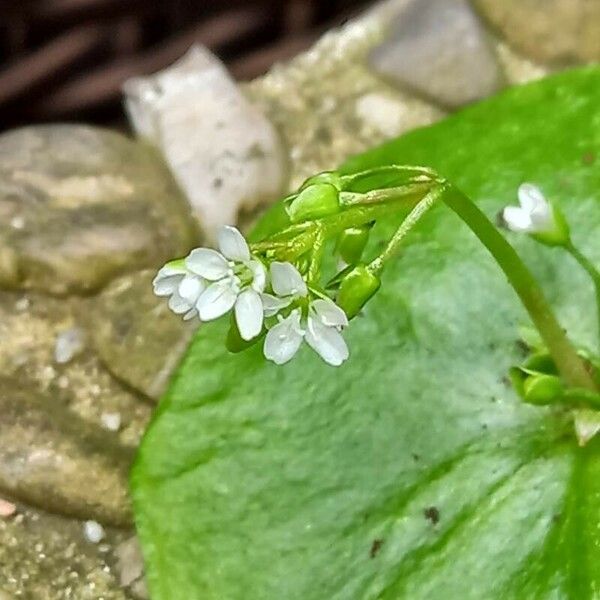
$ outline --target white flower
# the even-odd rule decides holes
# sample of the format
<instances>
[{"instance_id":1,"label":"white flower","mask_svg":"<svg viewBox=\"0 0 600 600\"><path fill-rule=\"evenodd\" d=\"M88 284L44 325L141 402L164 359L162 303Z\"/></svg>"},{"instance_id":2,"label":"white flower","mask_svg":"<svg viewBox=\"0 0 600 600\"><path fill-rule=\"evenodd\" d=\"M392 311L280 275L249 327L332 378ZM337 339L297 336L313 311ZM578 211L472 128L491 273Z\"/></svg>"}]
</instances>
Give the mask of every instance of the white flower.
<instances>
[{"instance_id":1,"label":"white flower","mask_svg":"<svg viewBox=\"0 0 600 600\"><path fill-rule=\"evenodd\" d=\"M241 336L245 341L255 337L261 332L263 323L263 304L261 296L266 284L266 272L262 263L251 256L247 242L235 227L225 226L218 232L218 244L220 252L209 248L200 248L193 250L185 260L185 267L208 284L199 296L195 305L201 321L209 321L219 318L234 308L236 322Z\"/></svg>"},{"instance_id":2,"label":"white flower","mask_svg":"<svg viewBox=\"0 0 600 600\"><path fill-rule=\"evenodd\" d=\"M319 298L310 303L307 316L303 318L300 308L294 309L286 319L278 315L279 323L270 329L266 337L264 347L264 354L266 358L280 365L285 363L292 359L298 350L303 340L327 363L333 366L339 366L349 357L349 351L340 330L349 323L345 314L332 300Z\"/></svg>"},{"instance_id":3,"label":"white flower","mask_svg":"<svg viewBox=\"0 0 600 600\"><path fill-rule=\"evenodd\" d=\"M196 304L201 294L206 288L206 282L202 278L188 270L183 261L172 261L160 269L153 281L154 293L158 296L170 296L168 304L169 308L177 314L182 314L185 321L191 319L198 314Z\"/></svg>"},{"instance_id":4,"label":"white flower","mask_svg":"<svg viewBox=\"0 0 600 600\"><path fill-rule=\"evenodd\" d=\"M324 361L333 366L340 366L349 356L348 348L341 333L342 328L349 324L345 312L330 299L319 298L309 302L307 314L303 315L300 308L294 308L287 317L278 316L279 322L268 331L264 345L264 356L277 364L283 364L291 360L298 350L303 340L320 355ZM302 277L295 267L289 263L276 263L271 264L271 283L276 296L263 293L263 302L266 316L271 316L291 304L294 300L308 295L308 289Z\"/></svg>"},{"instance_id":5,"label":"white flower","mask_svg":"<svg viewBox=\"0 0 600 600\"><path fill-rule=\"evenodd\" d=\"M556 225L553 210L540 189L536 186L530 183L523 183L518 190L519 207L511 206L506 207L503 212L503 218L509 229L515 232L530 233L540 233L553 230Z\"/></svg>"},{"instance_id":6,"label":"white flower","mask_svg":"<svg viewBox=\"0 0 600 600\"><path fill-rule=\"evenodd\" d=\"M264 292L262 295L265 317L273 316L281 310L287 307L296 299L300 297L304 297L308 295L308 290L305 282L298 270L291 263L285 262L280 262L274 261L270 267L271 283L275 296Z\"/></svg>"}]
</instances>

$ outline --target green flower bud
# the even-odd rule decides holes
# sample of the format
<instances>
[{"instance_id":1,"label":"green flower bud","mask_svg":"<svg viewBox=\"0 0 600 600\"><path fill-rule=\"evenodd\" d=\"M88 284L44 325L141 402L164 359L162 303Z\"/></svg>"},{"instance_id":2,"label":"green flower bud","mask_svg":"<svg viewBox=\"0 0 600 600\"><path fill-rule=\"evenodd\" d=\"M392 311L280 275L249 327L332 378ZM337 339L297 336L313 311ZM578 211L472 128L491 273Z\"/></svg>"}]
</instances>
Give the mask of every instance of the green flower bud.
<instances>
[{"instance_id":1,"label":"green flower bud","mask_svg":"<svg viewBox=\"0 0 600 600\"><path fill-rule=\"evenodd\" d=\"M337 172L333 171L325 171L310 177L304 182L300 188L300 192L312 185L326 183L334 186L337 190L341 190L341 176Z\"/></svg>"},{"instance_id":2,"label":"green flower bud","mask_svg":"<svg viewBox=\"0 0 600 600\"><path fill-rule=\"evenodd\" d=\"M380 286L380 282L379 278L368 270L365 265L358 265L351 270L342 280L337 297L336 302L344 311L348 317L350 319L357 315L369 299L376 293Z\"/></svg>"},{"instance_id":3,"label":"green flower bud","mask_svg":"<svg viewBox=\"0 0 600 600\"><path fill-rule=\"evenodd\" d=\"M360 226L348 228L340 235L337 246L337 250L345 263L352 265L356 265L359 261L368 241L370 231L374 223L372 223Z\"/></svg>"},{"instance_id":4,"label":"green flower bud","mask_svg":"<svg viewBox=\"0 0 600 600\"><path fill-rule=\"evenodd\" d=\"M317 183L308 186L297 195L292 201L287 208L288 214L292 223L298 223L304 221L316 219L330 215L337 214L340 210L339 197L339 191L332 185L328 183Z\"/></svg>"},{"instance_id":5,"label":"green flower bud","mask_svg":"<svg viewBox=\"0 0 600 600\"><path fill-rule=\"evenodd\" d=\"M525 379L523 388L524 394L524 401L531 404L538 405L546 405L554 403L562 399L564 390L561 380L557 376L541 374L539 375L533 375Z\"/></svg>"}]
</instances>

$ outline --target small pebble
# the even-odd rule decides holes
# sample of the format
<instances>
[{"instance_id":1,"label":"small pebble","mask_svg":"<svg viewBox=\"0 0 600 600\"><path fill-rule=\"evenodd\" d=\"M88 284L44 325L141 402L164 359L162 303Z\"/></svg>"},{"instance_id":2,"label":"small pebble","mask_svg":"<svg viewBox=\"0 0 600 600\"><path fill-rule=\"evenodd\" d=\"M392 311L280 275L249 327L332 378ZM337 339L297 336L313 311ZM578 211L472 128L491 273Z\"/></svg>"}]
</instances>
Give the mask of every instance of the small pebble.
<instances>
[{"instance_id":1,"label":"small pebble","mask_svg":"<svg viewBox=\"0 0 600 600\"><path fill-rule=\"evenodd\" d=\"M92 543L97 544L104 538L105 534L104 528L98 522L89 520L84 523L84 535L87 540Z\"/></svg>"},{"instance_id":2,"label":"small pebble","mask_svg":"<svg viewBox=\"0 0 600 600\"><path fill-rule=\"evenodd\" d=\"M0 518L7 518L13 516L16 512L17 508L15 504L2 499L0 499Z\"/></svg>"},{"instance_id":3,"label":"small pebble","mask_svg":"<svg viewBox=\"0 0 600 600\"><path fill-rule=\"evenodd\" d=\"M20 230L24 228L25 226L25 219L21 216L16 216L11 219L10 223L12 228Z\"/></svg>"},{"instance_id":4,"label":"small pebble","mask_svg":"<svg viewBox=\"0 0 600 600\"><path fill-rule=\"evenodd\" d=\"M25 311L29 308L30 304L30 300L26 297L22 297L15 303L15 307L17 311L21 312Z\"/></svg>"},{"instance_id":5,"label":"small pebble","mask_svg":"<svg viewBox=\"0 0 600 600\"><path fill-rule=\"evenodd\" d=\"M84 332L79 328L75 327L63 331L59 333L56 339L54 357L56 363L63 364L67 363L76 355L83 350L84 344Z\"/></svg>"},{"instance_id":6,"label":"small pebble","mask_svg":"<svg viewBox=\"0 0 600 600\"><path fill-rule=\"evenodd\" d=\"M101 422L103 427L108 430L115 432L119 430L121 426L121 417L120 413L103 413L101 416Z\"/></svg>"}]
</instances>

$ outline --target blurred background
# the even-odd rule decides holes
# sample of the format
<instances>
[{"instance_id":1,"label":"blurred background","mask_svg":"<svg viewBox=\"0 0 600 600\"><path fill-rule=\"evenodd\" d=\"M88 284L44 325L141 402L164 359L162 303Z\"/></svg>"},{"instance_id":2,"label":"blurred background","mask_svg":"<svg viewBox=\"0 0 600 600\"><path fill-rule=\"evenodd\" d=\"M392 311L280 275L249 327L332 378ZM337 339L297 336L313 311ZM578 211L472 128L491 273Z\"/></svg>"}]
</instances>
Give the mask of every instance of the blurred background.
<instances>
[{"instance_id":1,"label":"blurred background","mask_svg":"<svg viewBox=\"0 0 600 600\"><path fill-rule=\"evenodd\" d=\"M342 23L370 2L366 0L3 0L0 4L0 128L4 129L26 123L54 120L83 120L100 124L118 124L123 118L120 87L124 80L134 75L149 74L165 67L182 55L194 43L204 44L224 60L236 78L246 81L262 74L275 62L289 58L309 46L327 29Z\"/></svg>"}]
</instances>

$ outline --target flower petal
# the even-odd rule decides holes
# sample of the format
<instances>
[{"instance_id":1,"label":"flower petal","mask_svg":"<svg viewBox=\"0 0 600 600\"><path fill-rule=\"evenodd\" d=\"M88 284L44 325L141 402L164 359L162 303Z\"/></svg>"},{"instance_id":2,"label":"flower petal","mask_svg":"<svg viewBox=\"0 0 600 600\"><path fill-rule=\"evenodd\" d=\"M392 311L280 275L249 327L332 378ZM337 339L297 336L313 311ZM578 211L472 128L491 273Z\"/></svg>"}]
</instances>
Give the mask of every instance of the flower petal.
<instances>
[{"instance_id":1,"label":"flower petal","mask_svg":"<svg viewBox=\"0 0 600 600\"><path fill-rule=\"evenodd\" d=\"M324 325L331 327L344 327L348 325L348 319L346 313L334 302L329 299L315 299L310 305L315 314Z\"/></svg>"},{"instance_id":2,"label":"flower petal","mask_svg":"<svg viewBox=\"0 0 600 600\"><path fill-rule=\"evenodd\" d=\"M532 225L530 214L522 208L518 207L508 206L503 211L502 217L509 229L515 232L530 232Z\"/></svg>"},{"instance_id":3,"label":"flower petal","mask_svg":"<svg viewBox=\"0 0 600 600\"><path fill-rule=\"evenodd\" d=\"M194 307L182 316L184 321L188 321L194 318L194 317L198 316L198 312L196 308Z\"/></svg>"},{"instance_id":4,"label":"flower petal","mask_svg":"<svg viewBox=\"0 0 600 600\"><path fill-rule=\"evenodd\" d=\"M339 366L348 358L349 354L348 348L344 339L339 331L334 327L329 327L321 323L320 321L309 316L308 319L308 328L305 337L306 341L321 357L325 362L333 366Z\"/></svg>"},{"instance_id":5,"label":"flower petal","mask_svg":"<svg viewBox=\"0 0 600 600\"><path fill-rule=\"evenodd\" d=\"M538 206L531 211L530 216L533 231L536 232L552 230L554 226L554 214L551 206L547 203Z\"/></svg>"},{"instance_id":6,"label":"flower petal","mask_svg":"<svg viewBox=\"0 0 600 600\"><path fill-rule=\"evenodd\" d=\"M281 365L292 359L297 352L302 342L303 336L303 332L300 326L300 310L294 310L286 319L282 319L279 323L269 330L265 339L263 351L265 357L279 365Z\"/></svg>"},{"instance_id":7,"label":"flower petal","mask_svg":"<svg viewBox=\"0 0 600 600\"><path fill-rule=\"evenodd\" d=\"M292 297L284 298L280 298L264 292L261 296L265 316L269 317L273 316L283 309L290 305L292 301Z\"/></svg>"},{"instance_id":8,"label":"flower petal","mask_svg":"<svg viewBox=\"0 0 600 600\"><path fill-rule=\"evenodd\" d=\"M536 208L547 204L546 199L540 188L533 184L529 183L522 183L518 189L518 194L519 202L522 208L530 214Z\"/></svg>"},{"instance_id":9,"label":"flower petal","mask_svg":"<svg viewBox=\"0 0 600 600\"><path fill-rule=\"evenodd\" d=\"M308 293L307 286L298 270L290 262L278 262L276 261L271 264L270 270L271 274L271 282L274 292L279 296L306 296Z\"/></svg>"},{"instance_id":10,"label":"flower petal","mask_svg":"<svg viewBox=\"0 0 600 600\"><path fill-rule=\"evenodd\" d=\"M218 233L218 245L222 254L228 259L240 262L244 262L250 260L250 252L247 242L237 228L230 226L223 226Z\"/></svg>"},{"instance_id":11,"label":"flower petal","mask_svg":"<svg viewBox=\"0 0 600 600\"><path fill-rule=\"evenodd\" d=\"M196 305L201 321L210 321L219 318L230 310L234 305L237 297L237 293L233 287L233 282L227 278L210 285L200 296Z\"/></svg>"},{"instance_id":12,"label":"flower petal","mask_svg":"<svg viewBox=\"0 0 600 600\"><path fill-rule=\"evenodd\" d=\"M187 272L183 261L171 261L163 266L157 273L152 283L153 283L154 293L158 296L166 296L171 295Z\"/></svg>"},{"instance_id":13,"label":"flower petal","mask_svg":"<svg viewBox=\"0 0 600 600\"><path fill-rule=\"evenodd\" d=\"M185 260L185 264L191 272L211 281L216 281L225 277L229 272L229 265L225 257L215 250L207 248L197 248L192 251Z\"/></svg>"},{"instance_id":14,"label":"flower petal","mask_svg":"<svg viewBox=\"0 0 600 600\"><path fill-rule=\"evenodd\" d=\"M192 274L187 274L181 281L178 287L178 294L192 305L196 303L200 295L206 287L202 279Z\"/></svg>"},{"instance_id":15,"label":"flower petal","mask_svg":"<svg viewBox=\"0 0 600 600\"><path fill-rule=\"evenodd\" d=\"M252 273L253 277L252 287L255 291L259 292L263 292L265 288L266 282L266 270L264 266L260 261L256 260L251 260L246 263L247 267L249 268Z\"/></svg>"},{"instance_id":16,"label":"flower petal","mask_svg":"<svg viewBox=\"0 0 600 600\"><path fill-rule=\"evenodd\" d=\"M242 339L248 341L259 335L262 329L264 315L263 314L263 307L261 297L259 293L252 289L246 289L240 293L235 303L235 316L237 325Z\"/></svg>"},{"instance_id":17,"label":"flower petal","mask_svg":"<svg viewBox=\"0 0 600 600\"><path fill-rule=\"evenodd\" d=\"M188 301L181 297L176 290L169 299L168 304L169 308L176 314L183 314L189 311L193 307Z\"/></svg>"},{"instance_id":18,"label":"flower petal","mask_svg":"<svg viewBox=\"0 0 600 600\"><path fill-rule=\"evenodd\" d=\"M185 276L181 274L168 276L161 276L157 275L153 281L153 290L155 295L160 296L170 296L177 290L181 282Z\"/></svg>"}]
</instances>

